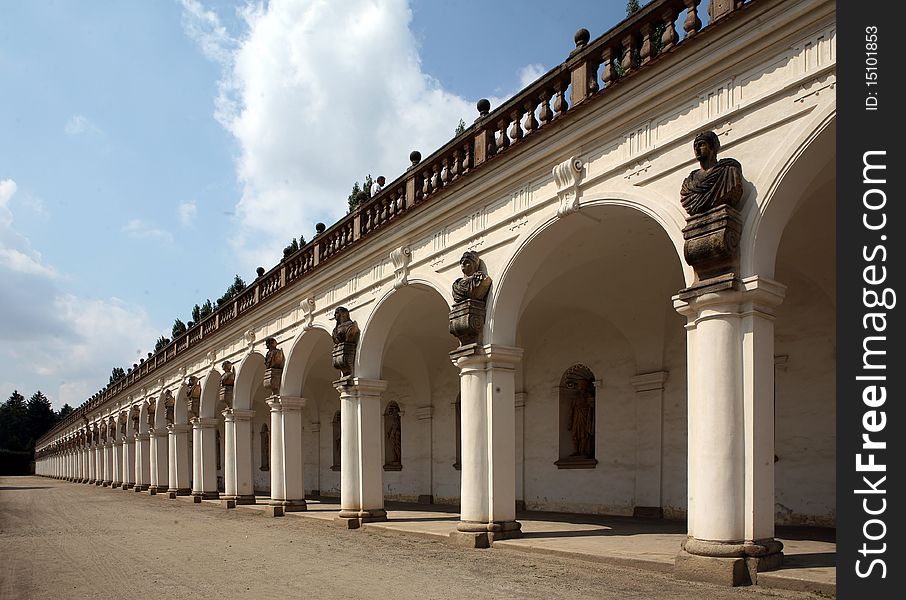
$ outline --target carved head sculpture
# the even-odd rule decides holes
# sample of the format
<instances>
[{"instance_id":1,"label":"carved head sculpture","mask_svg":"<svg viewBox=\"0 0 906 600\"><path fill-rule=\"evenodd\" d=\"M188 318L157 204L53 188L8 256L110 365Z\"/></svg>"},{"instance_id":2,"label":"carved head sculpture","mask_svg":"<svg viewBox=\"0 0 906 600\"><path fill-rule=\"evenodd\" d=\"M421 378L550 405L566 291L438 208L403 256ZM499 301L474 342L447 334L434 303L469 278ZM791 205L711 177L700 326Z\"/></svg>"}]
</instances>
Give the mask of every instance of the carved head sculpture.
<instances>
[{"instance_id":1,"label":"carved head sculpture","mask_svg":"<svg viewBox=\"0 0 906 600\"><path fill-rule=\"evenodd\" d=\"M284 356L282 350L277 347L277 340L273 337L268 337L265 342L267 348L267 352L265 356L265 368L282 369L284 365Z\"/></svg>"},{"instance_id":2,"label":"carved head sculpture","mask_svg":"<svg viewBox=\"0 0 906 600\"><path fill-rule=\"evenodd\" d=\"M128 417L127 412L123 411L120 415L119 423L120 427L120 435L125 437L126 431L126 424Z\"/></svg>"},{"instance_id":3,"label":"carved head sculpture","mask_svg":"<svg viewBox=\"0 0 906 600\"><path fill-rule=\"evenodd\" d=\"M351 319L349 311L347 308L341 306L336 308L333 319L337 322L332 335L334 344L357 344L360 331L356 322Z\"/></svg>"},{"instance_id":4,"label":"carved head sculpture","mask_svg":"<svg viewBox=\"0 0 906 600\"><path fill-rule=\"evenodd\" d=\"M168 424L174 424L174 416L175 400L171 391L167 390L164 395L164 402L166 414L165 413L166 420Z\"/></svg>"},{"instance_id":5,"label":"carved head sculpture","mask_svg":"<svg viewBox=\"0 0 906 600\"><path fill-rule=\"evenodd\" d=\"M347 322L351 320L350 314L348 309L344 307L340 306L335 309L333 320L335 320L338 324Z\"/></svg>"},{"instance_id":6,"label":"carved head sculpture","mask_svg":"<svg viewBox=\"0 0 906 600\"><path fill-rule=\"evenodd\" d=\"M140 411L139 407L136 406L132 408L130 416L133 424L133 433L139 433L139 425Z\"/></svg>"},{"instance_id":7,"label":"carved head sculpture","mask_svg":"<svg viewBox=\"0 0 906 600\"><path fill-rule=\"evenodd\" d=\"M201 387L200 382L196 376L192 375L188 379L186 383L187 388L186 392L187 396L187 403L188 411L191 417L197 417L199 413L199 408L201 392Z\"/></svg>"},{"instance_id":8,"label":"carved head sculpture","mask_svg":"<svg viewBox=\"0 0 906 600\"><path fill-rule=\"evenodd\" d=\"M149 400L147 405L146 420L147 424L150 428L154 428L154 423L156 407L154 400Z\"/></svg>"},{"instance_id":9,"label":"carved head sculpture","mask_svg":"<svg viewBox=\"0 0 906 600\"><path fill-rule=\"evenodd\" d=\"M478 253L473 251L466 251L462 256L460 260L460 264L463 274L467 277L469 277L479 270L480 260Z\"/></svg>"},{"instance_id":10,"label":"carved head sculpture","mask_svg":"<svg viewBox=\"0 0 906 600\"><path fill-rule=\"evenodd\" d=\"M709 153L715 157L718 153L721 146L719 137L714 131L703 131L696 135L693 142L693 146L696 158L702 160L702 155L706 155Z\"/></svg>"},{"instance_id":11,"label":"carved head sculpture","mask_svg":"<svg viewBox=\"0 0 906 600\"><path fill-rule=\"evenodd\" d=\"M221 386L230 386L234 385L235 379L235 372L232 363L228 360L224 360L221 366L223 371L221 378Z\"/></svg>"}]
</instances>

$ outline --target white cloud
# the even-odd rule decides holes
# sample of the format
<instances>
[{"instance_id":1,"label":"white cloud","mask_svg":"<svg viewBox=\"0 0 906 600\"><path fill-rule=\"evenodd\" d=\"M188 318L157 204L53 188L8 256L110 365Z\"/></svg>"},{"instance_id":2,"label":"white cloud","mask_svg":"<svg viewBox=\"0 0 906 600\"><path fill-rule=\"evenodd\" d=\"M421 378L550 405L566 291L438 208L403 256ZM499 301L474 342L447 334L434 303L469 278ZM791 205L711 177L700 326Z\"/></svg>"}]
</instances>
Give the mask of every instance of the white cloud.
<instances>
[{"instance_id":1,"label":"white cloud","mask_svg":"<svg viewBox=\"0 0 906 600\"><path fill-rule=\"evenodd\" d=\"M178 205L177 210L179 221L182 226L188 226L192 224L197 214L197 206L195 201L187 201Z\"/></svg>"},{"instance_id":2,"label":"white cloud","mask_svg":"<svg viewBox=\"0 0 906 600\"><path fill-rule=\"evenodd\" d=\"M235 211L237 230L233 243L246 267L274 264L283 245L301 233L310 238L316 221L332 222L344 214L349 189L368 174L384 174L391 182L407 168L409 151L416 149L426 156L450 139L460 118L470 123L476 115L475 103L445 91L433 77L422 71L417 42L409 28L412 15L406 0L325 2L290 0L251 5L239 12L245 30L236 38L231 38L215 14L196 0L183 0L184 29L208 57L219 62L224 72L214 114L239 143L240 151L235 170L243 192Z\"/></svg>"},{"instance_id":3,"label":"white cloud","mask_svg":"<svg viewBox=\"0 0 906 600\"><path fill-rule=\"evenodd\" d=\"M172 234L140 219L131 219L131 220L122 227L122 231L137 239L158 239L170 243L174 242Z\"/></svg>"},{"instance_id":4,"label":"white cloud","mask_svg":"<svg viewBox=\"0 0 906 600\"><path fill-rule=\"evenodd\" d=\"M527 65L518 70L518 74L520 82L520 86L524 88L535 81L547 72L545 68L542 64L536 63Z\"/></svg>"},{"instance_id":5,"label":"white cloud","mask_svg":"<svg viewBox=\"0 0 906 600\"><path fill-rule=\"evenodd\" d=\"M64 133L69 136L75 136L83 134L88 134L99 133L100 129L89 119L83 115L79 114L75 114L69 118L64 127Z\"/></svg>"},{"instance_id":6,"label":"white cloud","mask_svg":"<svg viewBox=\"0 0 906 600\"><path fill-rule=\"evenodd\" d=\"M28 239L13 229L13 214L9 206L18 186L14 180L0 180L0 282L0 357L0 378L4 383L4 393L18 388L26 396L41 388L58 408L65 402L76 407L106 381L112 367L118 365L127 368L149 349L160 332L154 329L144 308L115 299L81 299L58 288L65 279L32 248Z\"/></svg>"}]
</instances>

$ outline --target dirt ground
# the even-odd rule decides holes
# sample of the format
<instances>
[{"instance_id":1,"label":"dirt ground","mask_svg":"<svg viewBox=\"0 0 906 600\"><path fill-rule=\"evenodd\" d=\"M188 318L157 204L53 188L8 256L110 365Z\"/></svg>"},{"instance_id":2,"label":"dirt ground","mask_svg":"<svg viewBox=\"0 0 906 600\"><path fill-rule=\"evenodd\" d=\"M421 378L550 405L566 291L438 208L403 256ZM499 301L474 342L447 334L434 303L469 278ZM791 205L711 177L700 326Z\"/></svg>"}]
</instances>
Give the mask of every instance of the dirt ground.
<instances>
[{"instance_id":1,"label":"dirt ground","mask_svg":"<svg viewBox=\"0 0 906 600\"><path fill-rule=\"evenodd\" d=\"M223 509L124 491L33 477L0 477L0 599L166 598L219 599L315 598L320 599L476 599L657 598L709 600L771 597L793 599L816 598L810 594L771 589L745 588L731 589L674 580L670 575L501 549L465 550L427 539L345 530L310 519L270 519L255 511Z\"/></svg>"}]
</instances>

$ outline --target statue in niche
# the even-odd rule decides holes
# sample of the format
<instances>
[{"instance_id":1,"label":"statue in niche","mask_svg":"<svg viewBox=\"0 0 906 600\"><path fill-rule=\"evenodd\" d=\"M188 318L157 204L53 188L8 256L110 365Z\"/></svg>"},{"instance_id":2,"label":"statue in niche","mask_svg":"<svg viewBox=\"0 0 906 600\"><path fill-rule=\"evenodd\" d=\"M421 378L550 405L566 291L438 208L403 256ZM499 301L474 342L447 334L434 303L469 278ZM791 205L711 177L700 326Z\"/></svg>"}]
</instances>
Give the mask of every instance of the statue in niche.
<instances>
[{"instance_id":1,"label":"statue in niche","mask_svg":"<svg viewBox=\"0 0 906 600\"><path fill-rule=\"evenodd\" d=\"M261 455L260 464L261 462L260 471L269 471L270 467L270 449L271 451L270 433L267 424L262 424L260 435L260 449Z\"/></svg>"},{"instance_id":2,"label":"statue in niche","mask_svg":"<svg viewBox=\"0 0 906 600\"><path fill-rule=\"evenodd\" d=\"M397 470L401 469L401 419L399 406L394 402L390 402L385 413L386 425L387 462L384 466L385 470Z\"/></svg>"},{"instance_id":3,"label":"statue in niche","mask_svg":"<svg viewBox=\"0 0 906 600\"><path fill-rule=\"evenodd\" d=\"M683 182L680 194L682 206L690 216L697 216L721 205L727 205L734 209L738 207L743 192L741 164L733 158L716 159L720 148L719 137L712 130L698 133L693 142L695 155L700 164L700 168L690 173Z\"/></svg>"},{"instance_id":4,"label":"statue in niche","mask_svg":"<svg viewBox=\"0 0 906 600\"><path fill-rule=\"evenodd\" d=\"M272 369L282 369L285 362L284 352L277 346L277 340L273 337L268 337L266 340L267 351L265 357L265 367Z\"/></svg>"},{"instance_id":5,"label":"statue in niche","mask_svg":"<svg viewBox=\"0 0 906 600\"><path fill-rule=\"evenodd\" d=\"M156 411L155 407L155 403L152 401L148 403L146 416L146 420L148 427L154 429L155 410Z\"/></svg>"},{"instance_id":6,"label":"statue in niche","mask_svg":"<svg viewBox=\"0 0 906 600\"><path fill-rule=\"evenodd\" d=\"M357 323L351 319L350 314L347 308L341 306L336 308L333 319L337 322L332 334L334 345L332 356L334 368L338 369L344 377L349 377L352 373L357 345L360 333Z\"/></svg>"},{"instance_id":7,"label":"statue in niche","mask_svg":"<svg viewBox=\"0 0 906 600\"><path fill-rule=\"evenodd\" d=\"M583 458L594 458L595 404L595 395L592 381L584 378L575 379L576 385L576 390L571 403L567 427L571 434L574 447L574 452L569 456Z\"/></svg>"},{"instance_id":8,"label":"statue in niche","mask_svg":"<svg viewBox=\"0 0 906 600\"><path fill-rule=\"evenodd\" d=\"M488 295L492 281L490 277L479 270L480 262L479 255L473 251L466 251L460 259L460 264L463 276L455 280L452 286L452 290L454 302L462 302L468 300L475 300L484 301Z\"/></svg>"},{"instance_id":9,"label":"statue in niche","mask_svg":"<svg viewBox=\"0 0 906 600\"><path fill-rule=\"evenodd\" d=\"M131 418L133 425L133 434L139 434L139 421L140 415L137 407L132 410Z\"/></svg>"}]
</instances>

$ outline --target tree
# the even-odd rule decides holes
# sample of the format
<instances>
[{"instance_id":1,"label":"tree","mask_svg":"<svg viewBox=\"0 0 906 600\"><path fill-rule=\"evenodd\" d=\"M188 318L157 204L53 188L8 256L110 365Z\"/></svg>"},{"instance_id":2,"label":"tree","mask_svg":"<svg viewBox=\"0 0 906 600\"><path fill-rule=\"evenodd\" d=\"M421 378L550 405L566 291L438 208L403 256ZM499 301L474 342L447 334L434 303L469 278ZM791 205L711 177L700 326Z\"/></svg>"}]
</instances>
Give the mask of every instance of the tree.
<instances>
[{"instance_id":1,"label":"tree","mask_svg":"<svg viewBox=\"0 0 906 600\"><path fill-rule=\"evenodd\" d=\"M200 319L195 319L196 323L210 315L213 314L214 310L213 305L209 298L205 303L201 305L200 310Z\"/></svg>"},{"instance_id":2,"label":"tree","mask_svg":"<svg viewBox=\"0 0 906 600\"><path fill-rule=\"evenodd\" d=\"M363 185L356 181L353 186L350 194L348 197L349 212L352 212L363 200L367 200L370 196L370 192L373 182L371 174L367 174Z\"/></svg>"},{"instance_id":3,"label":"tree","mask_svg":"<svg viewBox=\"0 0 906 600\"><path fill-rule=\"evenodd\" d=\"M26 408L28 423L28 448L33 450L35 441L47 432L57 422L57 415L53 409L49 399L39 390L34 393L29 399L26 404Z\"/></svg>"},{"instance_id":4,"label":"tree","mask_svg":"<svg viewBox=\"0 0 906 600\"><path fill-rule=\"evenodd\" d=\"M186 333L187 329L186 324L177 318L174 322L171 333L173 340L181 336Z\"/></svg>"},{"instance_id":5,"label":"tree","mask_svg":"<svg viewBox=\"0 0 906 600\"><path fill-rule=\"evenodd\" d=\"M223 296L217 300L217 308L218 308L236 296L244 290L247 285L241 277L236 273L233 283L228 287Z\"/></svg>"},{"instance_id":6,"label":"tree","mask_svg":"<svg viewBox=\"0 0 906 600\"><path fill-rule=\"evenodd\" d=\"M59 410L58 415L58 420L62 421L66 417L71 414L75 410L68 403L64 403L63 407Z\"/></svg>"},{"instance_id":7,"label":"tree","mask_svg":"<svg viewBox=\"0 0 906 600\"><path fill-rule=\"evenodd\" d=\"M119 367L112 368L112 371L109 380L110 384L114 383L120 379L126 376L125 370Z\"/></svg>"},{"instance_id":8,"label":"tree","mask_svg":"<svg viewBox=\"0 0 906 600\"><path fill-rule=\"evenodd\" d=\"M464 119L460 119L458 124L454 132L454 136L458 136L461 134L465 132L466 126Z\"/></svg>"},{"instance_id":9,"label":"tree","mask_svg":"<svg viewBox=\"0 0 906 600\"><path fill-rule=\"evenodd\" d=\"M197 324L201 319L201 309L200 305L196 303L193 308L191 312L192 322Z\"/></svg>"},{"instance_id":10,"label":"tree","mask_svg":"<svg viewBox=\"0 0 906 600\"><path fill-rule=\"evenodd\" d=\"M168 345L171 341L170 339L165 337L166 336L161 335L158 339L155 344L155 352L159 351Z\"/></svg>"},{"instance_id":11,"label":"tree","mask_svg":"<svg viewBox=\"0 0 906 600\"><path fill-rule=\"evenodd\" d=\"M0 406L0 448L15 451L22 451L27 449L27 421L28 417L25 399L16 389L5 403Z\"/></svg>"}]
</instances>

